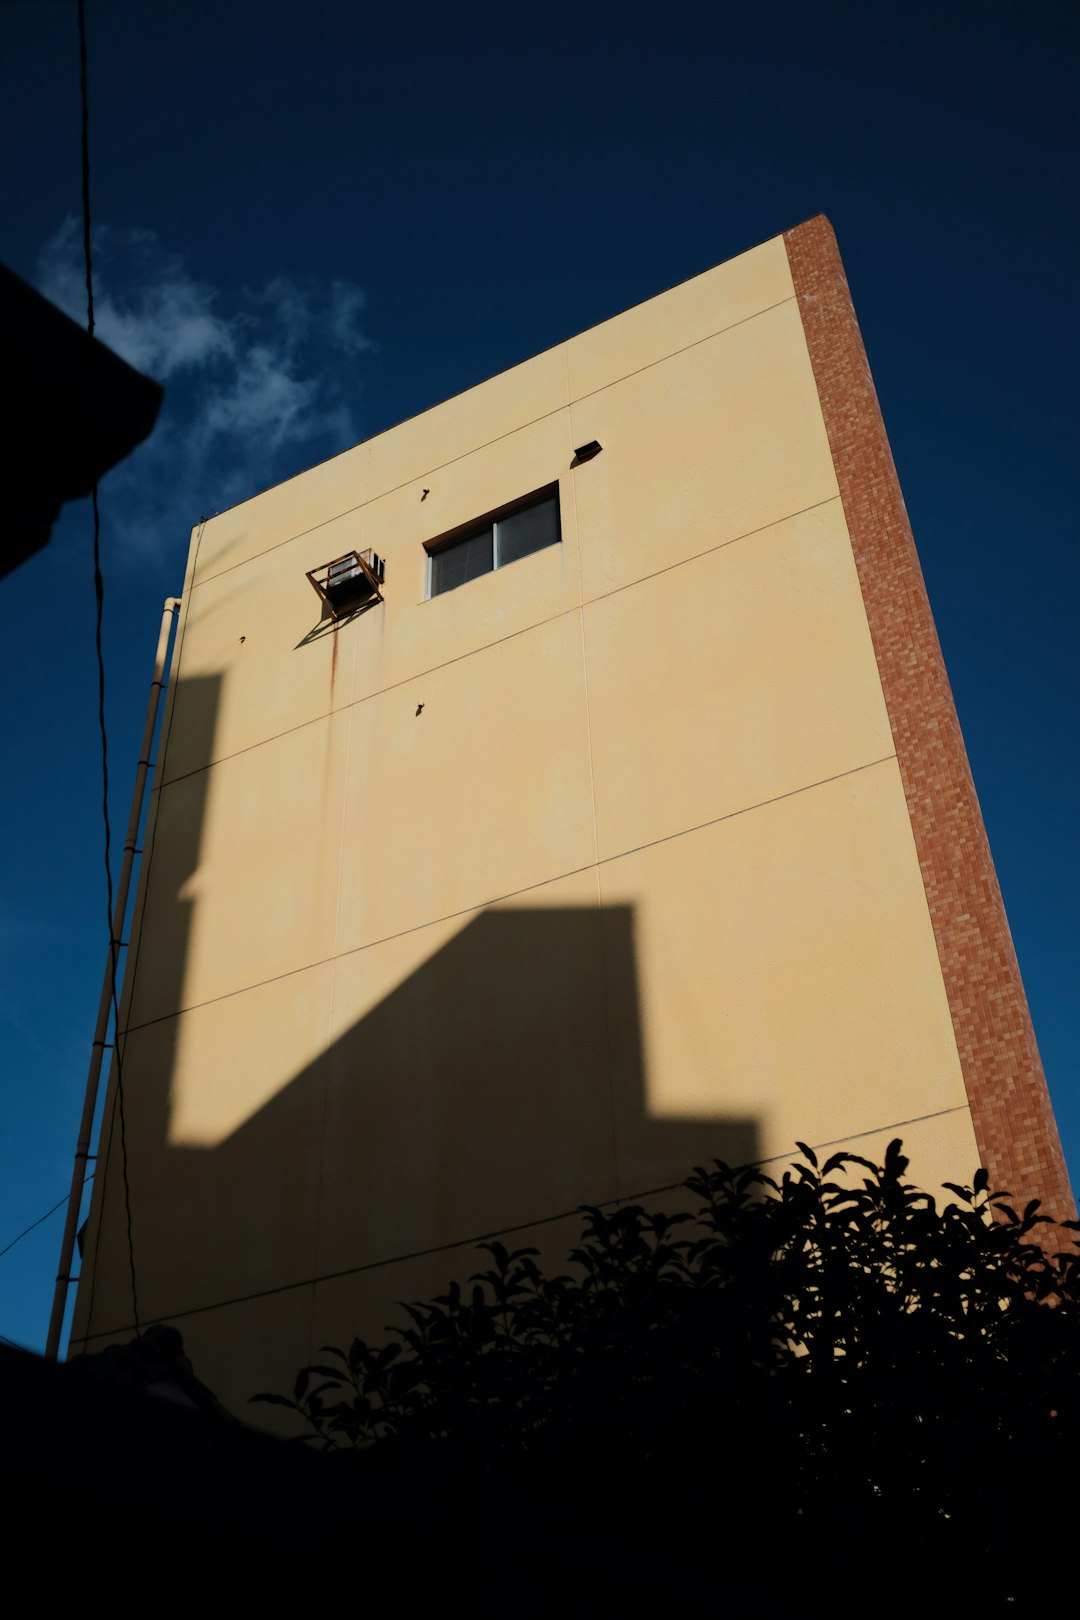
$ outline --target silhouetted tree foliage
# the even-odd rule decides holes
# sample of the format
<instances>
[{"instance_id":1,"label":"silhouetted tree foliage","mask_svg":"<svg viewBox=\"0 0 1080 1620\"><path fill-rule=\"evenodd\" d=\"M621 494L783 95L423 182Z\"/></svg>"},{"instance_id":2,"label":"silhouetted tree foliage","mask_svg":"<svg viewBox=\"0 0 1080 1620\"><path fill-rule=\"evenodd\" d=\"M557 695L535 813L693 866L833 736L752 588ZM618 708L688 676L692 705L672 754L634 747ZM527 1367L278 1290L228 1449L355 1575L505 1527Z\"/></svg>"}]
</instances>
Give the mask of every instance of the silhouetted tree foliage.
<instances>
[{"instance_id":1,"label":"silhouetted tree foliage","mask_svg":"<svg viewBox=\"0 0 1080 1620\"><path fill-rule=\"evenodd\" d=\"M485 1269L432 1302L404 1307L409 1322L380 1347L358 1340L299 1372L292 1394L254 1397L293 1409L319 1447L360 1449L374 1481L404 1492L451 1481L458 1500L545 1503L594 1572L604 1558L597 1525L607 1523L607 1561L624 1579L713 1568L730 1590L764 1596L794 1557L827 1579L858 1571L903 1589L1022 1600L1044 1580L1035 1548L1054 1527L1078 1434L1078 1254L1037 1240L1048 1220L1034 1203L1018 1214L980 1171L944 1208L904 1179L908 1163L895 1140L881 1165L841 1152L820 1166L809 1147L779 1182L755 1168L696 1170L685 1185L700 1204L699 1214L656 1214L638 1206L583 1210L584 1232L566 1273L548 1277L536 1265L537 1250L484 1243Z\"/></svg>"}]
</instances>

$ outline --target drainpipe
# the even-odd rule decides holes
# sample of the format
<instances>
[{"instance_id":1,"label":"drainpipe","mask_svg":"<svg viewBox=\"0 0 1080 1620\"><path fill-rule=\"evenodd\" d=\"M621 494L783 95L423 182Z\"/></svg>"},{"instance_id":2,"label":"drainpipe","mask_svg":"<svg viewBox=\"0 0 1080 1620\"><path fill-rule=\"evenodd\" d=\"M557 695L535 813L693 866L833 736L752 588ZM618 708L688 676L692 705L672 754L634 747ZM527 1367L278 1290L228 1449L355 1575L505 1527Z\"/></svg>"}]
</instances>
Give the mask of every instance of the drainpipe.
<instances>
[{"instance_id":1,"label":"drainpipe","mask_svg":"<svg viewBox=\"0 0 1080 1620\"><path fill-rule=\"evenodd\" d=\"M103 982L90 1061L53 1303L45 1354L48 1359L57 1359L62 1332L71 1270L97 1101L101 1068L111 1011L115 978L113 941L120 941L126 912L149 766L149 756L159 709L169 637L181 600L171 597L165 601L130 812L111 921L112 934Z\"/></svg>"}]
</instances>

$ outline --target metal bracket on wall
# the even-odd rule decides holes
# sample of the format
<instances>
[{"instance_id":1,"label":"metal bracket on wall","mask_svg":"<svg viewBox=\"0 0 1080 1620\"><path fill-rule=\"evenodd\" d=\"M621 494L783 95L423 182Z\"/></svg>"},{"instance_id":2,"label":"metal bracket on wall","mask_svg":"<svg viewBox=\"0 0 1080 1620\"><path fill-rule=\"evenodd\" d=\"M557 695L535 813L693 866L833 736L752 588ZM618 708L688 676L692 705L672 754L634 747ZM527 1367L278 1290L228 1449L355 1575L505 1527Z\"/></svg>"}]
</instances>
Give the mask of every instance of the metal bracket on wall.
<instances>
[{"instance_id":1,"label":"metal bracket on wall","mask_svg":"<svg viewBox=\"0 0 1080 1620\"><path fill-rule=\"evenodd\" d=\"M363 606L371 605L384 600L381 588L385 578L385 561L372 550L358 551L353 550L318 568L307 572L306 576L334 619L342 617Z\"/></svg>"}]
</instances>

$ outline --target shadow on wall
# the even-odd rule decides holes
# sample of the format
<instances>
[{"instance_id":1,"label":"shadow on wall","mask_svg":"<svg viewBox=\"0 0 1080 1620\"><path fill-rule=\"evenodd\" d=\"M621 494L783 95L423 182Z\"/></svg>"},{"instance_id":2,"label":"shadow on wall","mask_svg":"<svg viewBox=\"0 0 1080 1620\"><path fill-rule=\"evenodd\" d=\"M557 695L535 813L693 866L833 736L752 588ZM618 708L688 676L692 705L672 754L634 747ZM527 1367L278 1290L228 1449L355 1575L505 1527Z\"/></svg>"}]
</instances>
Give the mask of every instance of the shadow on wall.
<instances>
[{"instance_id":1,"label":"shadow on wall","mask_svg":"<svg viewBox=\"0 0 1080 1620\"><path fill-rule=\"evenodd\" d=\"M577 1232L579 1205L629 1199L680 1181L695 1163L753 1161L760 1149L753 1120L650 1118L642 1046L631 908L519 906L486 910L409 971L424 947L422 930L406 937L416 948L401 957L407 975L229 1136L212 1146L175 1145L172 1087L182 1020L168 1017L128 1037L125 1084L136 1253L144 1319L173 1319L197 1347L204 1313L222 1322L234 1303L238 1354L254 1319L245 1303L270 1295L303 1308L305 1342L288 1348L292 1368L306 1356L316 1282L331 1282L314 1344L359 1331L382 1337L385 1301L475 1270L472 1239L572 1216L550 1229L551 1255L560 1263ZM187 793L183 818L169 817L171 893L158 892L151 858L142 963L133 963L136 980L152 959L155 986L168 974L169 1005L180 1006L193 906L175 892L198 867L209 770L163 790ZM115 1140L105 1181L100 1273L90 1301L81 1297L74 1346L87 1335L90 1348L132 1330ZM207 1095L242 1084L243 1048L218 1037L194 1066L185 1046L185 1084ZM189 758L196 729L210 749L219 683L188 680L178 692L176 712ZM454 1244L430 1272L399 1271L373 1297L374 1322L355 1319L366 1295L339 1286L346 1279ZM338 959L338 992L364 1005L364 951ZM543 1244L542 1230L523 1230L514 1242ZM259 1386L255 1371L240 1382L249 1391ZM218 1371L196 1361L212 1386Z\"/></svg>"}]
</instances>

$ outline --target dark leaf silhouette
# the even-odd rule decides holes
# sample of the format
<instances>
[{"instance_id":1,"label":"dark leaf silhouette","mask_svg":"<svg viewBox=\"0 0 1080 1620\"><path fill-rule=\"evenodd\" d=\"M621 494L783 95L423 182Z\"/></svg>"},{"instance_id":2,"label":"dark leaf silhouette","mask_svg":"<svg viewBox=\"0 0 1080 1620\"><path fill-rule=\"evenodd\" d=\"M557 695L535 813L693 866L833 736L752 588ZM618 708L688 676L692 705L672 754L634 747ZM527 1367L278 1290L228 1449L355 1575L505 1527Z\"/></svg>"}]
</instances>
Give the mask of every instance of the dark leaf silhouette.
<instances>
[{"instance_id":1,"label":"dark leaf silhouette","mask_svg":"<svg viewBox=\"0 0 1080 1620\"><path fill-rule=\"evenodd\" d=\"M857 1154L835 1152L820 1169L812 1151L777 1180L752 1167L696 1167L683 1186L698 1208L667 1211L586 1207L568 1269L548 1275L535 1248L509 1249L494 1238L480 1246L483 1268L431 1301L403 1305L404 1321L380 1347L358 1340L300 1372L293 1394L254 1397L295 1413L318 1448L359 1452L366 1466L401 1470L402 1489L441 1478L456 1501L465 1481L486 1480L500 1502L516 1481L535 1502L585 1490L612 1495L637 1557L663 1561L713 1547L719 1522L732 1545L756 1543L764 1512L793 1560L831 1558L834 1579L856 1559L871 1580L903 1543L952 1570L942 1594L1009 1596L1017 1580L998 1558L997 1528L1008 1514L1012 1546L1042 1534L1031 1478L1067 1480L1080 1436L1080 1335L1075 1221L1056 1228L1031 1200L1019 1215L979 1170L970 1185L945 1183L954 1201L943 1206L905 1179L909 1162L895 1139L880 1166Z\"/></svg>"}]
</instances>

